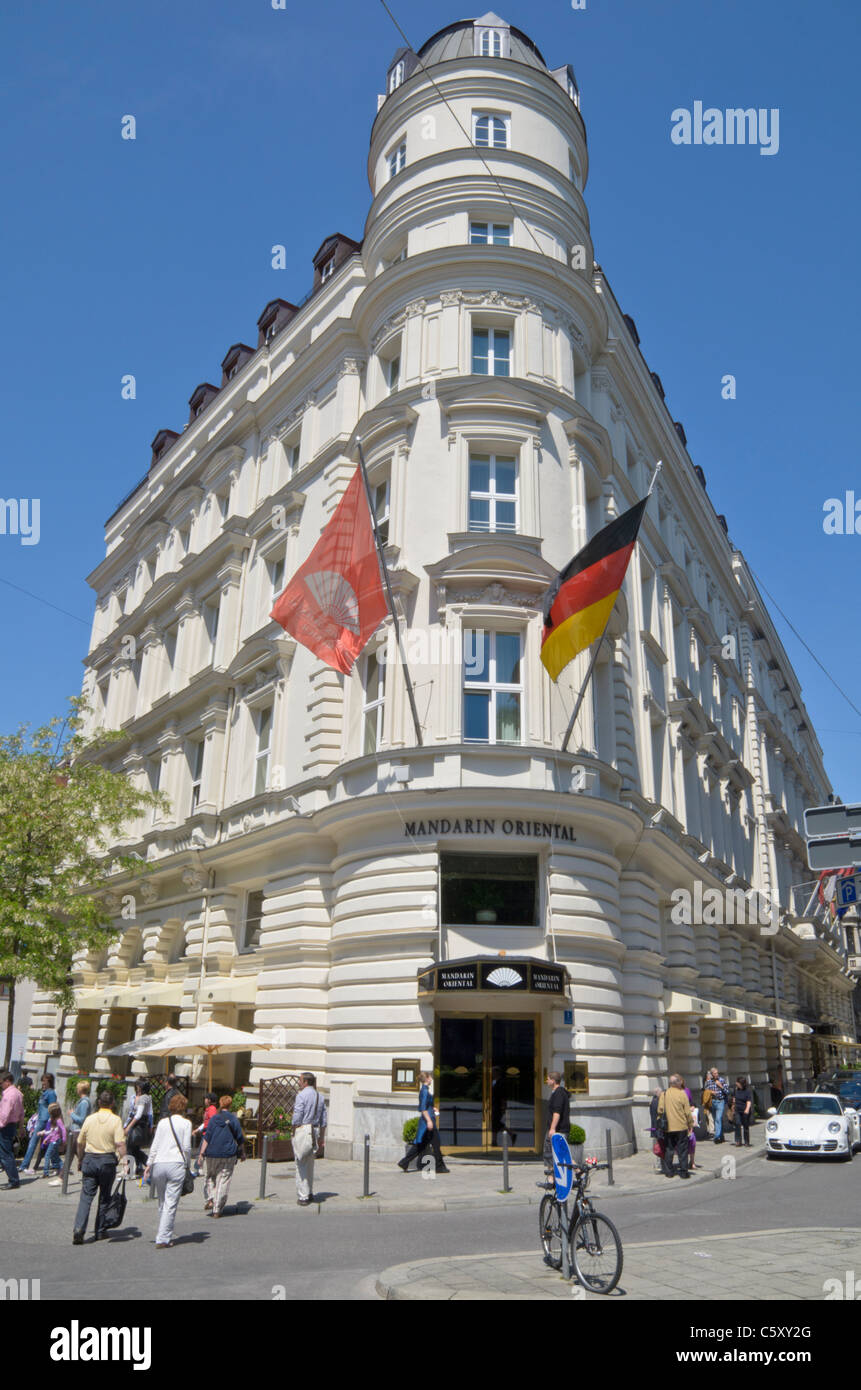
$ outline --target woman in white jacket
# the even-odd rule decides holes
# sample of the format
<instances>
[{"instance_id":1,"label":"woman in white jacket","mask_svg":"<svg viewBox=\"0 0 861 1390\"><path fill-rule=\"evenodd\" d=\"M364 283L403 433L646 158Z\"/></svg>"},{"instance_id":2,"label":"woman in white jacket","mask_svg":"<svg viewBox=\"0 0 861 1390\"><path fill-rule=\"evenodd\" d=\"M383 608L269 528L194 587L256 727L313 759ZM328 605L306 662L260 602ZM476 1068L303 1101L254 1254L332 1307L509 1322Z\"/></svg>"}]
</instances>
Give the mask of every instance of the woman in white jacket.
<instances>
[{"instance_id":1,"label":"woman in white jacket","mask_svg":"<svg viewBox=\"0 0 861 1390\"><path fill-rule=\"evenodd\" d=\"M180 1094L170 1098L168 1116L159 1122L149 1152L144 1178L151 1180L158 1198L160 1218L155 1244L157 1250L171 1248L174 1243L174 1222L191 1153L192 1124L184 1115L188 1102L186 1097Z\"/></svg>"}]
</instances>

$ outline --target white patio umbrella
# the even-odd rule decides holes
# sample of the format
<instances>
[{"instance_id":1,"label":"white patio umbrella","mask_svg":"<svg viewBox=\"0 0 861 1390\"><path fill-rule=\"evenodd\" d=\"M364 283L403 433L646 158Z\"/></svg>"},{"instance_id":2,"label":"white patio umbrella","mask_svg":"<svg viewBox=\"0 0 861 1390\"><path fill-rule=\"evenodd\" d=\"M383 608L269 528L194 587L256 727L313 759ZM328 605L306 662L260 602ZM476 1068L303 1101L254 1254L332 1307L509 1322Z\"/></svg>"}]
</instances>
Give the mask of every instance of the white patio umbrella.
<instances>
[{"instance_id":1,"label":"white patio umbrella","mask_svg":"<svg viewBox=\"0 0 861 1390\"><path fill-rule=\"evenodd\" d=\"M143 1050L151 1046L156 1046L169 1036L174 1034L177 1030L165 1027L150 1035L146 1035L118 1045L104 1051L101 1055L109 1057L120 1057L135 1056Z\"/></svg>"},{"instance_id":2,"label":"white patio umbrella","mask_svg":"<svg viewBox=\"0 0 861 1390\"><path fill-rule=\"evenodd\" d=\"M136 1055L165 1056L190 1056L207 1054L208 1059L208 1088L212 1088L212 1059L213 1055L273 1048L274 1042L264 1034L249 1033L210 1021L192 1029L169 1030L157 1043L136 1048Z\"/></svg>"}]
</instances>

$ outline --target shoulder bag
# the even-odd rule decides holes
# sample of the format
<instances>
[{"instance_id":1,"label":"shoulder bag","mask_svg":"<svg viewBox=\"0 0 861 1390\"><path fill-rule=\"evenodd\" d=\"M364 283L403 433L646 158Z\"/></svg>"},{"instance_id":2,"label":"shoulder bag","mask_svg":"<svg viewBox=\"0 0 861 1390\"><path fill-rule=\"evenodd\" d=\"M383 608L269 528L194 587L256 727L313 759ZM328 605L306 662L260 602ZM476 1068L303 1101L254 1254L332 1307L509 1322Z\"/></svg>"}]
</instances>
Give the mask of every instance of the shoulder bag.
<instances>
[{"instance_id":1,"label":"shoulder bag","mask_svg":"<svg viewBox=\"0 0 861 1390\"><path fill-rule=\"evenodd\" d=\"M185 1174L181 1191L182 1196L193 1194L195 1189L195 1179L176 1134L173 1125L172 1117L168 1116L169 1124L175 1141L185 1164Z\"/></svg>"},{"instance_id":2,"label":"shoulder bag","mask_svg":"<svg viewBox=\"0 0 861 1390\"><path fill-rule=\"evenodd\" d=\"M662 1113L658 1110L653 1128L655 1132L656 1137L660 1139L665 1137L668 1132L668 1121L666 1111L666 1099L667 1093L663 1092L664 1106L664 1112Z\"/></svg>"}]
</instances>

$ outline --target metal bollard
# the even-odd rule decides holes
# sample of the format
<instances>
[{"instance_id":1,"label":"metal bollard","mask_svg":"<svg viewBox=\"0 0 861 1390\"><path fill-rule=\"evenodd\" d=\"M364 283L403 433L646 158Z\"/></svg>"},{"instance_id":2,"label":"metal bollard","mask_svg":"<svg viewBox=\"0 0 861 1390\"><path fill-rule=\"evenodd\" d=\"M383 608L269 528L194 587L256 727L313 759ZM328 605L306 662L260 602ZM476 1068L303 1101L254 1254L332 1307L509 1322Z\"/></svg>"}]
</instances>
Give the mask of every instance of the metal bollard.
<instances>
[{"instance_id":1,"label":"metal bollard","mask_svg":"<svg viewBox=\"0 0 861 1390\"><path fill-rule=\"evenodd\" d=\"M71 1131L67 1132L66 1150L62 1173L62 1196L68 1195L68 1185L71 1168L77 1145L77 1135L73 1135Z\"/></svg>"},{"instance_id":2,"label":"metal bollard","mask_svg":"<svg viewBox=\"0 0 861 1390\"><path fill-rule=\"evenodd\" d=\"M569 1225L568 1198L562 1204L563 1223L562 1230L562 1278L567 1281L571 1278L569 1237Z\"/></svg>"},{"instance_id":3,"label":"metal bollard","mask_svg":"<svg viewBox=\"0 0 861 1390\"><path fill-rule=\"evenodd\" d=\"M509 1135L506 1129L502 1134L503 1185L502 1192L507 1193L512 1191L509 1180Z\"/></svg>"},{"instance_id":4,"label":"metal bollard","mask_svg":"<svg viewBox=\"0 0 861 1390\"><path fill-rule=\"evenodd\" d=\"M612 1140L611 1131L608 1127L606 1134L608 1185L614 1185L612 1150Z\"/></svg>"},{"instance_id":5,"label":"metal bollard","mask_svg":"<svg viewBox=\"0 0 861 1390\"><path fill-rule=\"evenodd\" d=\"M364 1139L363 1168L363 1198L368 1198L370 1195L370 1134L365 1134Z\"/></svg>"},{"instance_id":6,"label":"metal bollard","mask_svg":"<svg viewBox=\"0 0 861 1390\"><path fill-rule=\"evenodd\" d=\"M258 1199L263 1199L265 1195L268 1156L269 1136L264 1134L261 1155L260 1180Z\"/></svg>"}]
</instances>

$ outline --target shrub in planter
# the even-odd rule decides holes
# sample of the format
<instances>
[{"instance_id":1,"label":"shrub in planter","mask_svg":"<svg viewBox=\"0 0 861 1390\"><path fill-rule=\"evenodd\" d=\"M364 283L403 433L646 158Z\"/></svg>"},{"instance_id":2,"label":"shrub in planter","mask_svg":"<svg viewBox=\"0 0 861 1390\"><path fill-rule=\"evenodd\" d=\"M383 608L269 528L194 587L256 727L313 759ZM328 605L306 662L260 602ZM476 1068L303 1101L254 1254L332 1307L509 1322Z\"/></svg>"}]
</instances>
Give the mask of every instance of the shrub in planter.
<instances>
[{"instance_id":1,"label":"shrub in planter","mask_svg":"<svg viewBox=\"0 0 861 1390\"><path fill-rule=\"evenodd\" d=\"M247 1105L247 1100L245 1094L241 1089L234 1093L230 1108L232 1113L243 1115Z\"/></svg>"},{"instance_id":2,"label":"shrub in planter","mask_svg":"<svg viewBox=\"0 0 861 1390\"><path fill-rule=\"evenodd\" d=\"M405 1144L410 1145L415 1143L419 1125L419 1116L414 1116L404 1122L402 1136Z\"/></svg>"},{"instance_id":3,"label":"shrub in planter","mask_svg":"<svg viewBox=\"0 0 861 1390\"><path fill-rule=\"evenodd\" d=\"M570 1145L578 1146L585 1144L586 1135L585 1131L581 1126L574 1124L570 1124L568 1140Z\"/></svg>"}]
</instances>

